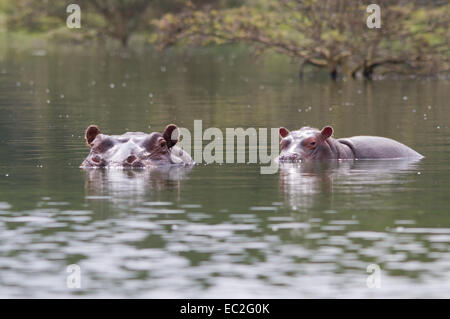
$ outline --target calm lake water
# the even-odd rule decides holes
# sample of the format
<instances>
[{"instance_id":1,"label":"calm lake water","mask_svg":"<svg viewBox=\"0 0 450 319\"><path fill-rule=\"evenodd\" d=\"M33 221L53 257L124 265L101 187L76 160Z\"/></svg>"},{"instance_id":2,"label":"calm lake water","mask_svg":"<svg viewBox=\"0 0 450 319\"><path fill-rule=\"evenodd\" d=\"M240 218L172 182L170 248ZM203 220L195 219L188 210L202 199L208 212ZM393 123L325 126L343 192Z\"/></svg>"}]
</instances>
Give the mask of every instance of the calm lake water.
<instances>
[{"instance_id":1,"label":"calm lake water","mask_svg":"<svg viewBox=\"0 0 450 319\"><path fill-rule=\"evenodd\" d=\"M297 77L297 67L280 58L256 60L238 49L206 50L161 55L147 51L120 57L102 49L23 50L3 49L0 55L0 297L223 297L331 297L450 297L450 111L450 82L445 80L329 81L327 77L307 77L301 82ZM88 124L98 124L106 134L121 134L126 131L160 131L169 122L191 129L197 119L203 120L203 127L285 127L295 129L305 125L320 127L329 124L334 126L336 137L359 135L381 135L399 140L427 156L419 162L389 161L365 161L284 166L274 175L261 175L259 164L199 164L190 169L176 167L143 171L109 170L84 171L78 167L88 152L83 135ZM67 288L67 265L78 264L81 270L81 289ZM372 264L380 266L381 288L369 288L367 267Z\"/></svg>"}]
</instances>

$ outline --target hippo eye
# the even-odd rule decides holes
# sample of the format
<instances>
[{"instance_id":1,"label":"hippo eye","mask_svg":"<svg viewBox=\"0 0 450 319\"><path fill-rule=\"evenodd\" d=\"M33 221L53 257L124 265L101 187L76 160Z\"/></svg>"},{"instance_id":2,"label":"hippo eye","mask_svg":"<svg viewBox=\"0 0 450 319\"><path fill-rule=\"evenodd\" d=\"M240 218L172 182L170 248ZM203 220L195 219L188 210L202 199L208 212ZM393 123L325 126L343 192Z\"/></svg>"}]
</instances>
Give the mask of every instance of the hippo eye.
<instances>
[{"instance_id":1,"label":"hippo eye","mask_svg":"<svg viewBox=\"0 0 450 319\"><path fill-rule=\"evenodd\" d=\"M159 142L160 146L162 147L166 145L168 143L163 139L162 138Z\"/></svg>"},{"instance_id":2,"label":"hippo eye","mask_svg":"<svg viewBox=\"0 0 450 319\"><path fill-rule=\"evenodd\" d=\"M316 144L315 140L314 142L313 140L310 144L311 146L315 146Z\"/></svg>"},{"instance_id":3,"label":"hippo eye","mask_svg":"<svg viewBox=\"0 0 450 319\"><path fill-rule=\"evenodd\" d=\"M290 144L290 140L284 139L280 142L282 148L284 149L285 148Z\"/></svg>"}]
</instances>

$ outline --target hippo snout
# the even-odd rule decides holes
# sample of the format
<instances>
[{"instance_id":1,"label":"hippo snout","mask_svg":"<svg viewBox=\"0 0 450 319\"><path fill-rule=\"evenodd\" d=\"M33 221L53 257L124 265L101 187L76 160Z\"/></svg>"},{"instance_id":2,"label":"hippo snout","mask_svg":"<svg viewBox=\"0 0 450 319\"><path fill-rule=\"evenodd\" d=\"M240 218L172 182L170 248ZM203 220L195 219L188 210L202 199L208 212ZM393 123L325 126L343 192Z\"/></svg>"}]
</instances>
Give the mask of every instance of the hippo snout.
<instances>
[{"instance_id":1,"label":"hippo snout","mask_svg":"<svg viewBox=\"0 0 450 319\"><path fill-rule=\"evenodd\" d=\"M145 166L142 159L139 158L132 154L131 156L130 154L122 164L118 166L127 167L131 167L140 168L145 167Z\"/></svg>"},{"instance_id":2,"label":"hippo snout","mask_svg":"<svg viewBox=\"0 0 450 319\"><path fill-rule=\"evenodd\" d=\"M302 158L300 154L296 153L290 153L286 154L282 154L278 157L278 161L281 162L298 162L302 161Z\"/></svg>"}]
</instances>

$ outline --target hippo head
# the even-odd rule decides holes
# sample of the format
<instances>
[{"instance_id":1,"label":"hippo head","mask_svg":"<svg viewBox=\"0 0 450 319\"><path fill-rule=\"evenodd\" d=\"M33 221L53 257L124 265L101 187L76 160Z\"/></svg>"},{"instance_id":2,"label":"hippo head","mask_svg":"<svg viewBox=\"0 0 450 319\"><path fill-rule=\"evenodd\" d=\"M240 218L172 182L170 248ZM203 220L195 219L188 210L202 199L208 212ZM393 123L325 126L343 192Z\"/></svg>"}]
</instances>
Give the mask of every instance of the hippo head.
<instances>
[{"instance_id":1,"label":"hippo head","mask_svg":"<svg viewBox=\"0 0 450 319\"><path fill-rule=\"evenodd\" d=\"M141 132L128 132L122 135L106 135L101 133L98 127L94 125L90 125L85 132L86 143L90 148L90 153L83 162L81 167L85 168L96 167L113 167L136 168L144 168L148 166L152 166L168 164L186 164L191 161L190 156L181 149L174 145L178 142L178 130L176 125L172 124L167 126L162 134L155 132L148 134Z\"/></svg>"},{"instance_id":2,"label":"hippo head","mask_svg":"<svg viewBox=\"0 0 450 319\"><path fill-rule=\"evenodd\" d=\"M278 158L279 162L291 162L328 159L333 158L333 152L330 143L330 138L333 133L333 128L330 126L325 126L321 131L317 129L309 127L304 127L298 130L290 132L284 127L280 128L279 131L282 138L280 143L281 147L281 152Z\"/></svg>"}]
</instances>

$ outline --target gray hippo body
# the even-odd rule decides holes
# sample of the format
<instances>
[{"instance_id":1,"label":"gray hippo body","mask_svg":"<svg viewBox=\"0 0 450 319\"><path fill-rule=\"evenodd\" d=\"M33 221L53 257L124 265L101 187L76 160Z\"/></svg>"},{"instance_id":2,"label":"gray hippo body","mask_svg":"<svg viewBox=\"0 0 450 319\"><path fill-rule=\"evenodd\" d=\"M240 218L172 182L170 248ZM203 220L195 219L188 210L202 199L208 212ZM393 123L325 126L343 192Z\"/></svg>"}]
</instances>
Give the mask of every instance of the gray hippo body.
<instances>
[{"instance_id":1,"label":"gray hippo body","mask_svg":"<svg viewBox=\"0 0 450 319\"><path fill-rule=\"evenodd\" d=\"M347 138L335 139L331 137L333 133L333 128L329 126L325 126L321 131L310 127L304 127L299 130L291 132L284 128L280 128L281 142L281 152L278 158L278 162L288 162L318 160L335 160L352 159L422 159L422 155L405 145L389 138L374 136L356 136Z\"/></svg>"},{"instance_id":2,"label":"gray hippo body","mask_svg":"<svg viewBox=\"0 0 450 319\"><path fill-rule=\"evenodd\" d=\"M423 156L409 147L401 143L389 138L374 136L354 136L354 137L338 139L336 141L341 144L345 145L351 149L355 159L390 159L405 158L418 159L423 158Z\"/></svg>"}]
</instances>

